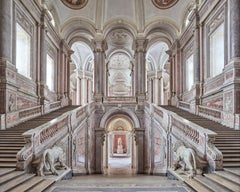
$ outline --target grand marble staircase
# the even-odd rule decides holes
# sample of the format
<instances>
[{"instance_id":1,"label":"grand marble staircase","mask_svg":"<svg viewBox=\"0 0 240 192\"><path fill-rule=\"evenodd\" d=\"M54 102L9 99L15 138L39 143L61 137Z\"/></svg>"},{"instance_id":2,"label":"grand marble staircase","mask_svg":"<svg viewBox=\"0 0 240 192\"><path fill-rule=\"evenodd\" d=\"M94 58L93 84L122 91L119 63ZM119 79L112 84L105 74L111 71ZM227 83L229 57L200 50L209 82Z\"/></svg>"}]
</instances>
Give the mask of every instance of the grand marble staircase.
<instances>
[{"instance_id":1,"label":"grand marble staircase","mask_svg":"<svg viewBox=\"0 0 240 192\"><path fill-rule=\"evenodd\" d=\"M202 192L240 192L240 130L235 130L222 125L216 122L210 120L190 113L181 109L171 106L160 106L177 114L182 117L207 129L209 129L217 133L216 138L214 142L215 146L222 152L223 156L223 171L216 171L210 174L197 175L194 179L189 179L187 176L179 175L177 177L183 180L190 186L197 191Z\"/></svg>"},{"instance_id":2,"label":"grand marble staircase","mask_svg":"<svg viewBox=\"0 0 240 192\"><path fill-rule=\"evenodd\" d=\"M42 191L47 188L53 183L56 182L52 179L45 179L42 177L38 177L34 174L27 174L23 171L16 171L16 165L17 161L16 156L18 152L22 149L25 144L24 137L21 135L25 132L29 130L37 127L44 124L44 123L48 122L66 112L74 109L79 106L68 106L55 111L33 119L27 121L8 129L4 130L0 130L0 192L7 191L14 191L18 192L27 191L33 191L37 192Z\"/></svg>"}]
</instances>

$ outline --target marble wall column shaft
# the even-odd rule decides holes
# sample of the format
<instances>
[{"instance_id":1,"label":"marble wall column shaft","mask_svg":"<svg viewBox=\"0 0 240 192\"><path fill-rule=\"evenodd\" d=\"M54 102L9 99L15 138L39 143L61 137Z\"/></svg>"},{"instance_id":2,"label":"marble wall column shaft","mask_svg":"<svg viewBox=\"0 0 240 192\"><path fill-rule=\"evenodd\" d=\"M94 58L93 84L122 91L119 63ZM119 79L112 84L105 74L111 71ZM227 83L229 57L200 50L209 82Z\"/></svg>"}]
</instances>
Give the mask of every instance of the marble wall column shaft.
<instances>
[{"instance_id":1,"label":"marble wall column shaft","mask_svg":"<svg viewBox=\"0 0 240 192\"><path fill-rule=\"evenodd\" d=\"M77 76L77 80L76 93L76 103L77 105L81 105L82 104L81 99L81 81L80 77Z\"/></svg>"},{"instance_id":2,"label":"marble wall column shaft","mask_svg":"<svg viewBox=\"0 0 240 192\"><path fill-rule=\"evenodd\" d=\"M12 7L13 1L11 0L1 0L0 3L0 42L0 58L3 58L10 62L12 62L12 22Z\"/></svg>"},{"instance_id":3,"label":"marble wall column shaft","mask_svg":"<svg viewBox=\"0 0 240 192\"><path fill-rule=\"evenodd\" d=\"M145 100L146 85L145 87L146 80L146 76L145 57L147 42L147 40L143 38L137 38L135 42L135 66L134 64L135 70L135 92L137 97L144 97Z\"/></svg>"},{"instance_id":4,"label":"marble wall column shaft","mask_svg":"<svg viewBox=\"0 0 240 192\"><path fill-rule=\"evenodd\" d=\"M230 49L229 58L230 60L237 57L240 57L240 34L239 36L240 30L240 1L238 0L228 0L229 6L228 4L229 10L229 28L230 32L229 36L230 40Z\"/></svg>"},{"instance_id":5,"label":"marble wall column shaft","mask_svg":"<svg viewBox=\"0 0 240 192\"><path fill-rule=\"evenodd\" d=\"M104 83L105 63L105 53L106 47L107 49L106 43L104 40L100 39L101 40L95 40L94 43L94 93L95 101L100 102L101 102L103 97L104 91L104 87L105 81Z\"/></svg>"},{"instance_id":6,"label":"marble wall column shaft","mask_svg":"<svg viewBox=\"0 0 240 192\"><path fill-rule=\"evenodd\" d=\"M144 130L142 129L135 129L135 137L137 148L137 152L136 156L137 160L137 172L140 174L145 173L144 166L144 158L145 160L144 155Z\"/></svg>"}]
</instances>

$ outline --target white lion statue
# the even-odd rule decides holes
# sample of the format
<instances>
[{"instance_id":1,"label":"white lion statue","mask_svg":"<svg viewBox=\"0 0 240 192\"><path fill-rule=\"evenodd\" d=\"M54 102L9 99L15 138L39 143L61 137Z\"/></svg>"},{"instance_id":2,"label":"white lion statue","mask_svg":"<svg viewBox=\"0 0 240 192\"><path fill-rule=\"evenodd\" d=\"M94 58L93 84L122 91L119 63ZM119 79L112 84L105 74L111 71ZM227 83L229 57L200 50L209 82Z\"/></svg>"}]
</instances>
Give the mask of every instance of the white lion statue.
<instances>
[{"instance_id":1,"label":"white lion statue","mask_svg":"<svg viewBox=\"0 0 240 192\"><path fill-rule=\"evenodd\" d=\"M51 149L46 149L43 154L39 165L38 168L38 175L41 176L45 176L44 174L44 170L49 171L51 171L53 175L58 175L56 168L55 168L58 163L59 163L60 167L61 167L65 169L68 167L64 164L63 159L63 149L60 147L55 146Z\"/></svg>"},{"instance_id":2,"label":"white lion statue","mask_svg":"<svg viewBox=\"0 0 240 192\"><path fill-rule=\"evenodd\" d=\"M195 154L194 150L190 148L186 148L183 143L182 141L177 141L174 146L173 149L177 157L176 161L173 166L173 170L177 170L177 169L181 168L182 171L187 172L188 172L188 176L189 178L193 178L196 174L196 161Z\"/></svg>"}]
</instances>

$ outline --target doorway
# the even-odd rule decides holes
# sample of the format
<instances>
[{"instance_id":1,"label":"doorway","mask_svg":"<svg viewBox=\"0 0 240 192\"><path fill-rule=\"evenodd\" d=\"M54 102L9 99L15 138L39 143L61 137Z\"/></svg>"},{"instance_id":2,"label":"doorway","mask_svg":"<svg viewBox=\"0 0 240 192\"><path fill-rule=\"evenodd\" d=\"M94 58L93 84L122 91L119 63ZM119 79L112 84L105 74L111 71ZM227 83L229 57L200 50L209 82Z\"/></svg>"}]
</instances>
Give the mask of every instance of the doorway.
<instances>
[{"instance_id":1,"label":"doorway","mask_svg":"<svg viewBox=\"0 0 240 192\"><path fill-rule=\"evenodd\" d=\"M133 124L130 118L124 115L115 115L114 117L110 118L107 124L106 129L106 137L103 148L103 153L104 173L108 175L133 175L136 171L136 146L134 138L133 129Z\"/></svg>"}]
</instances>

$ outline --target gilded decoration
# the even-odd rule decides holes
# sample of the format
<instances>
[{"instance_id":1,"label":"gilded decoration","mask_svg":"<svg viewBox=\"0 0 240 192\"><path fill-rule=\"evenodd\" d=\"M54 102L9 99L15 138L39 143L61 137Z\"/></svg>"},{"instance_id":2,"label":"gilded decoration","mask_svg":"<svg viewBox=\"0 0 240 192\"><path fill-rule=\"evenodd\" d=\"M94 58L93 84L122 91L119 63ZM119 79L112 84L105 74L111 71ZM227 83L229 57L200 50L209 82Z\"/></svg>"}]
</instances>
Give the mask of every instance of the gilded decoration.
<instances>
[{"instance_id":1,"label":"gilded decoration","mask_svg":"<svg viewBox=\"0 0 240 192\"><path fill-rule=\"evenodd\" d=\"M68 7L72 9L80 9L84 7L85 7L88 2L88 0L61 0L63 3L64 4Z\"/></svg>"},{"instance_id":2,"label":"gilded decoration","mask_svg":"<svg viewBox=\"0 0 240 192\"><path fill-rule=\"evenodd\" d=\"M157 8L162 9L167 9L171 7L177 3L179 1L177 0L152 0L153 3Z\"/></svg>"}]
</instances>

